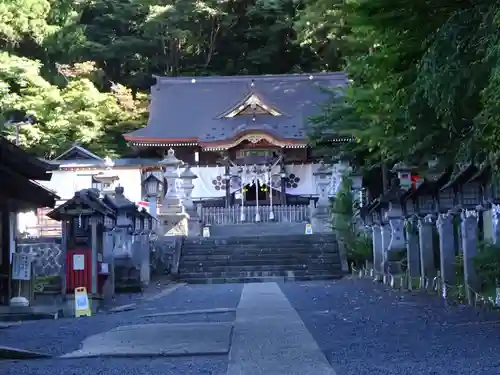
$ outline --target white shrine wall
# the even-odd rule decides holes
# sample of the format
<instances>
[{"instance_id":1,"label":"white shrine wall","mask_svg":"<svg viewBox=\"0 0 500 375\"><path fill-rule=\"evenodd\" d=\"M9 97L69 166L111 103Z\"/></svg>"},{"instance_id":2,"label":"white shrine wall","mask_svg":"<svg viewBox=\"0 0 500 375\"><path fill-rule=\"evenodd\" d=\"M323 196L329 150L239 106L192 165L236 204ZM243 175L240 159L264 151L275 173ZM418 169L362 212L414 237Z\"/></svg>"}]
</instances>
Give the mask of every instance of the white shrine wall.
<instances>
[{"instance_id":1,"label":"white shrine wall","mask_svg":"<svg viewBox=\"0 0 500 375\"><path fill-rule=\"evenodd\" d=\"M99 169L84 169L76 170L63 167L52 172L52 176L50 181L36 181L40 184L56 192L60 197L61 201L65 201L72 198L77 191L84 189L92 188L92 176L104 172L105 168ZM141 168L138 166L129 168L114 168L113 171L119 179L115 182L115 186L122 186L124 189L124 195L130 200L134 202L138 202L142 200L141 173Z\"/></svg>"}]
</instances>

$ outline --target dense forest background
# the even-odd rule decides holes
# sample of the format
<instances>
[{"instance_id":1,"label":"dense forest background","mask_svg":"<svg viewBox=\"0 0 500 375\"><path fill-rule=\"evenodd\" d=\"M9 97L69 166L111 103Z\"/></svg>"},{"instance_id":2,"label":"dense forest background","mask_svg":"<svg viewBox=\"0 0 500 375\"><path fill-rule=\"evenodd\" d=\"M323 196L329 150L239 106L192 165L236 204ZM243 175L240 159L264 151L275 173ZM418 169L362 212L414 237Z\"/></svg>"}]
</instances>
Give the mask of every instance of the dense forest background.
<instances>
[{"instance_id":1,"label":"dense forest background","mask_svg":"<svg viewBox=\"0 0 500 375\"><path fill-rule=\"evenodd\" d=\"M311 120L315 127L310 139L318 146L334 134L351 136L355 140L344 147L324 150L336 156L341 153L371 166L386 160L404 160L419 164L433 158L487 161L498 164L500 146L500 2L487 0L129 0L0 0L0 125L4 134L14 140L16 125L21 125L20 145L45 157L51 158L76 141L98 154L119 155L127 151L121 135L144 124L147 117L148 90L152 82L151 75L210 75L271 74L346 70L352 80L344 96L332 96L321 115Z\"/></svg>"},{"instance_id":2,"label":"dense forest background","mask_svg":"<svg viewBox=\"0 0 500 375\"><path fill-rule=\"evenodd\" d=\"M317 38L310 33L306 2L301 0L248 0L244 1L194 0L0 0L0 124L11 139L15 139L16 124L21 124L20 145L46 157L53 157L76 140L98 154L120 154L126 150L121 135L144 124L146 118L147 94L152 82L151 75L207 75L274 74L342 69L340 46L328 42L335 37L330 29L318 30Z\"/></svg>"}]
</instances>

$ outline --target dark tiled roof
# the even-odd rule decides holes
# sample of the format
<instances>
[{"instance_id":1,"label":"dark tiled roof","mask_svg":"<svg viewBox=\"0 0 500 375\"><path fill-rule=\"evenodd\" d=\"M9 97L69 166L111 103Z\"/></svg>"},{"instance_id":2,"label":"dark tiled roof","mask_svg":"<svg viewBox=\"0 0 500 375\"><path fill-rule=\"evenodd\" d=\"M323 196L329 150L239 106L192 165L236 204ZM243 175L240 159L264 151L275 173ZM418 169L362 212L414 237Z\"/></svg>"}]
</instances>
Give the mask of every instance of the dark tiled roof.
<instances>
[{"instance_id":1,"label":"dark tiled roof","mask_svg":"<svg viewBox=\"0 0 500 375\"><path fill-rule=\"evenodd\" d=\"M305 138L309 118L318 113L319 106L327 97L320 87L346 86L347 78L343 72L334 73L262 76L204 77L157 77L157 84L151 88L151 99L148 124L143 128L126 135L126 139L138 142L170 141L215 142L233 138L242 132L255 130L266 131L275 137L301 141ZM245 115L228 118L220 118L220 115L236 107L252 93L256 95L267 105L279 110L284 116L257 115L253 121L253 116Z\"/></svg>"},{"instance_id":2,"label":"dark tiled roof","mask_svg":"<svg viewBox=\"0 0 500 375\"><path fill-rule=\"evenodd\" d=\"M93 159L87 160L80 160L56 160L52 162L61 169L68 168L105 168L105 164L103 160L97 160ZM151 158L120 158L113 160L115 169L117 167L136 167L156 165L161 159L159 158L155 159Z\"/></svg>"}]
</instances>

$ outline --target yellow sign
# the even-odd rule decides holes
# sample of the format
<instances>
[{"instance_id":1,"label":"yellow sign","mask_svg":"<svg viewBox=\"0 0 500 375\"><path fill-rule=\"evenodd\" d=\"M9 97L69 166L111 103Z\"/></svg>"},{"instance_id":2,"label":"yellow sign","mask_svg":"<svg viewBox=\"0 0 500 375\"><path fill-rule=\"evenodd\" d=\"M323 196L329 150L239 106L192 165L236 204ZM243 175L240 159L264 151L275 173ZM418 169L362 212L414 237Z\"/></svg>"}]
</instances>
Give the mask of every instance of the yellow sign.
<instances>
[{"instance_id":1,"label":"yellow sign","mask_svg":"<svg viewBox=\"0 0 500 375\"><path fill-rule=\"evenodd\" d=\"M203 237L207 238L210 237L210 231L209 227L203 227Z\"/></svg>"},{"instance_id":2,"label":"yellow sign","mask_svg":"<svg viewBox=\"0 0 500 375\"><path fill-rule=\"evenodd\" d=\"M307 223L309 224L306 224L305 229L305 234L309 235L312 234L313 234L312 228L311 224Z\"/></svg>"},{"instance_id":3,"label":"yellow sign","mask_svg":"<svg viewBox=\"0 0 500 375\"><path fill-rule=\"evenodd\" d=\"M86 316L91 316L91 311L88 296L87 291L85 287L77 287L79 288L75 288L75 317Z\"/></svg>"}]
</instances>

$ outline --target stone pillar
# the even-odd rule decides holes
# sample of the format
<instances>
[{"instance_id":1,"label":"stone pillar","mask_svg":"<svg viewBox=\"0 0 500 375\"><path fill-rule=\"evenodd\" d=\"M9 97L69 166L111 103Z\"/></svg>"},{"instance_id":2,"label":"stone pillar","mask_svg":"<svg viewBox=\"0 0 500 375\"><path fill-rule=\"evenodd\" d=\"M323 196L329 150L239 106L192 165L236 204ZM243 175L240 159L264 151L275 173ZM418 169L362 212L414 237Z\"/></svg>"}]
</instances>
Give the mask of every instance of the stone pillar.
<instances>
[{"instance_id":1,"label":"stone pillar","mask_svg":"<svg viewBox=\"0 0 500 375\"><path fill-rule=\"evenodd\" d=\"M386 252L386 264L385 266L386 272L393 273L402 273L401 262L403 260L406 253L406 245L404 237L404 219L402 215L402 210L400 206L394 203L390 203L390 207L385 216L388 221L389 231L389 244L383 248Z\"/></svg>"},{"instance_id":2,"label":"stone pillar","mask_svg":"<svg viewBox=\"0 0 500 375\"><path fill-rule=\"evenodd\" d=\"M381 276L380 276L383 272L383 261L384 259L382 243L382 237L381 226L375 223L372 227L372 241L373 261L373 265L375 273L375 281L381 281Z\"/></svg>"},{"instance_id":3,"label":"stone pillar","mask_svg":"<svg viewBox=\"0 0 500 375\"><path fill-rule=\"evenodd\" d=\"M103 286L103 296L105 304L109 305L110 304L115 293L115 275L114 252L114 236L113 229L111 225L107 226L105 221L106 230L103 234L103 261L108 264L109 274Z\"/></svg>"},{"instance_id":4,"label":"stone pillar","mask_svg":"<svg viewBox=\"0 0 500 375\"><path fill-rule=\"evenodd\" d=\"M491 234L491 242L494 244L500 244L500 205L493 204L491 210L491 223L492 227Z\"/></svg>"},{"instance_id":5,"label":"stone pillar","mask_svg":"<svg viewBox=\"0 0 500 375\"><path fill-rule=\"evenodd\" d=\"M320 233L331 232L330 219L330 204L328 196L328 188L330 184L331 172L330 168L328 167L322 162L319 168L314 174L316 181L317 188L319 192L319 197L315 208L314 206L311 218L311 225L314 233Z\"/></svg>"},{"instance_id":6,"label":"stone pillar","mask_svg":"<svg viewBox=\"0 0 500 375\"><path fill-rule=\"evenodd\" d=\"M464 275L466 290L466 296L469 303L474 303L474 296L470 288L477 292L479 291L480 283L473 264L473 259L478 253L477 241L478 219L478 213L475 211L463 211L461 214L461 237L464 265Z\"/></svg>"},{"instance_id":7,"label":"stone pillar","mask_svg":"<svg viewBox=\"0 0 500 375\"><path fill-rule=\"evenodd\" d=\"M449 285L455 285L456 281L455 272L455 240L453 226L453 213L447 213L439 214L439 216L436 223L439 235L440 253L440 269L442 282Z\"/></svg>"},{"instance_id":8,"label":"stone pillar","mask_svg":"<svg viewBox=\"0 0 500 375\"><path fill-rule=\"evenodd\" d=\"M418 218L418 234L419 238L420 258L420 265L421 275L430 279L436 277L436 268L434 256L434 238L433 229L434 219L432 215L428 215L423 218Z\"/></svg>"},{"instance_id":9,"label":"stone pillar","mask_svg":"<svg viewBox=\"0 0 500 375\"><path fill-rule=\"evenodd\" d=\"M383 258L382 263L382 267L381 267L384 274L386 274L390 272L390 268L388 255L388 251L390 243L391 237L391 229L389 223L386 222L381 224L380 228L381 236L381 242Z\"/></svg>"},{"instance_id":10,"label":"stone pillar","mask_svg":"<svg viewBox=\"0 0 500 375\"><path fill-rule=\"evenodd\" d=\"M156 194L151 194L147 196L148 203L149 205L149 212L151 216L155 219L157 219L157 215L158 207L157 202L158 204L158 195ZM152 221L155 222L156 222L156 220Z\"/></svg>"},{"instance_id":11,"label":"stone pillar","mask_svg":"<svg viewBox=\"0 0 500 375\"><path fill-rule=\"evenodd\" d=\"M195 206L191 197L194 187L193 181L198 178L192 171L190 166L188 165L182 173L181 172L180 179L182 180L183 196L183 204L188 215L187 220L188 221L187 226L187 235L191 237L201 236L200 219L197 208ZM229 180L225 181L229 184ZM229 188L226 190L229 191Z\"/></svg>"},{"instance_id":12,"label":"stone pillar","mask_svg":"<svg viewBox=\"0 0 500 375\"><path fill-rule=\"evenodd\" d=\"M413 216L406 220L405 231L406 229L406 239L407 259L408 271L410 279L416 278L420 278L421 274L419 239L418 226L417 217ZM409 285L412 286L411 279Z\"/></svg>"}]
</instances>

